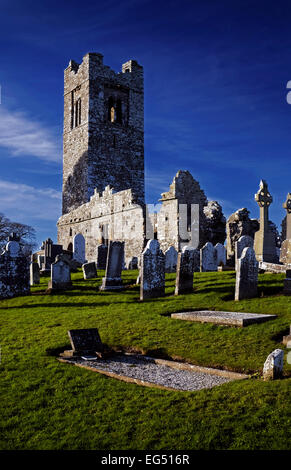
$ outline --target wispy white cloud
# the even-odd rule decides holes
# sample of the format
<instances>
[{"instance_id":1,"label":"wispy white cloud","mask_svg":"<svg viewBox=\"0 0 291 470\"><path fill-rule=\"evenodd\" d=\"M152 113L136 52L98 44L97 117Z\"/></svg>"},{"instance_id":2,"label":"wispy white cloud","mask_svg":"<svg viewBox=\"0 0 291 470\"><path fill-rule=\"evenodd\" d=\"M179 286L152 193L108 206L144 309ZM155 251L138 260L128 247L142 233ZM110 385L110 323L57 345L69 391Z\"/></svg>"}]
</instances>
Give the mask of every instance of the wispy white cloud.
<instances>
[{"instance_id":1,"label":"wispy white cloud","mask_svg":"<svg viewBox=\"0 0 291 470\"><path fill-rule=\"evenodd\" d=\"M61 192L51 188L36 188L32 186L4 180L0 180L0 212L5 214L10 219L19 222L31 225L37 228L38 221L51 221L55 224L61 212Z\"/></svg>"},{"instance_id":2,"label":"wispy white cloud","mask_svg":"<svg viewBox=\"0 0 291 470\"><path fill-rule=\"evenodd\" d=\"M45 161L54 162L60 162L62 153L59 138L53 135L53 132L40 122L31 119L26 113L22 112L11 111L2 105L0 107L0 146L10 150L10 156L19 156L23 155L28 156L32 156Z\"/></svg>"}]
</instances>

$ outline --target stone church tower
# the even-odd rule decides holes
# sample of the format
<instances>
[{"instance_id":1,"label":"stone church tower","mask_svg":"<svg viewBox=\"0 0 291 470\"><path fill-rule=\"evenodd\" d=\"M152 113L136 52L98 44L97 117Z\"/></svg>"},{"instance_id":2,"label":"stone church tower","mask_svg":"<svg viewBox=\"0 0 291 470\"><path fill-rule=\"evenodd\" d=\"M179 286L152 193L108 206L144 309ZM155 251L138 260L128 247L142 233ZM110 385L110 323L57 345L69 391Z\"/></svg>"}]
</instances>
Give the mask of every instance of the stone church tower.
<instances>
[{"instance_id":1,"label":"stone church tower","mask_svg":"<svg viewBox=\"0 0 291 470\"><path fill-rule=\"evenodd\" d=\"M135 201L140 204L144 204L144 106L143 67L133 60L129 61L122 65L122 72L116 73L107 66L103 65L103 56L98 53L89 53L84 56L82 63L78 64L71 60L64 74L64 124L63 147L63 205L62 214L66 214L89 201L94 192L102 193L107 186L113 187L116 192L126 190L131 188Z\"/></svg>"}]
</instances>

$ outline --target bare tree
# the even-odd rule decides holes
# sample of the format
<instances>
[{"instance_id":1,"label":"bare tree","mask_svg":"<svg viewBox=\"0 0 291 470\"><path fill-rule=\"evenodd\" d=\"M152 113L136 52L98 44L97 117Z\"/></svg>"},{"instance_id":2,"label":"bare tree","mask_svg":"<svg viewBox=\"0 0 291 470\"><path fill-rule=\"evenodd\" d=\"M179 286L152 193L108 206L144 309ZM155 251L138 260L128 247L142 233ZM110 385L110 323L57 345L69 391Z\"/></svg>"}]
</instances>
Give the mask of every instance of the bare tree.
<instances>
[{"instance_id":1,"label":"bare tree","mask_svg":"<svg viewBox=\"0 0 291 470\"><path fill-rule=\"evenodd\" d=\"M34 228L28 225L19 223L20 222L14 222L8 219L5 215L0 213L0 250L4 247L7 242L9 235L13 232L20 237L20 243L23 247L25 253L29 254L37 247L36 240L36 233Z\"/></svg>"}]
</instances>

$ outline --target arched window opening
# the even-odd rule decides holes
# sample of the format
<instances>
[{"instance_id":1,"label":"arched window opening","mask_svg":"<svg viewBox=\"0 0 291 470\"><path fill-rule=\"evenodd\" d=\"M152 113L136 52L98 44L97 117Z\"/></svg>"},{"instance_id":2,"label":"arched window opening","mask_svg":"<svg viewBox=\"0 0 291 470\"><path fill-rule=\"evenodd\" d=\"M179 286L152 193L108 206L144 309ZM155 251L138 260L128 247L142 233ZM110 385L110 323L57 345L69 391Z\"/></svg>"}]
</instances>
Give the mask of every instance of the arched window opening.
<instances>
[{"instance_id":1,"label":"arched window opening","mask_svg":"<svg viewBox=\"0 0 291 470\"><path fill-rule=\"evenodd\" d=\"M114 102L113 97L110 97L108 101L108 121L113 122L114 122L115 113Z\"/></svg>"}]
</instances>

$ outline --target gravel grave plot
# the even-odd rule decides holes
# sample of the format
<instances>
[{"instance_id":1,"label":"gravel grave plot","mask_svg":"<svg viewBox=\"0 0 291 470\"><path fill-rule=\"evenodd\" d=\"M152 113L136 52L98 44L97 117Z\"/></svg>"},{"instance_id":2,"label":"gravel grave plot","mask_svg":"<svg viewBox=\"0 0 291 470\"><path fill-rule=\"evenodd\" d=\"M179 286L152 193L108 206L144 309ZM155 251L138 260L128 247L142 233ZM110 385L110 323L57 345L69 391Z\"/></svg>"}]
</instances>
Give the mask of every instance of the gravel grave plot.
<instances>
[{"instance_id":1,"label":"gravel grave plot","mask_svg":"<svg viewBox=\"0 0 291 470\"><path fill-rule=\"evenodd\" d=\"M116 355L111 358L94 360L86 360L79 358L71 358L62 362L69 362L79 366L106 373L106 372L115 374L116 378L125 378L134 379L129 381L137 380L142 385L148 385L152 384L171 389L187 391L195 391L216 386L234 380L234 377L215 375L214 369L203 369L211 371L211 373L193 370L182 370L165 365L156 363L154 359L141 357L136 355ZM240 378L245 378L239 374L233 374Z\"/></svg>"},{"instance_id":2,"label":"gravel grave plot","mask_svg":"<svg viewBox=\"0 0 291 470\"><path fill-rule=\"evenodd\" d=\"M187 312L175 313L171 314L171 318L175 319L202 322L209 322L217 324L226 325L245 327L251 324L257 323L261 323L266 321L271 320L277 317L276 315L264 314L245 313L237 312L213 311L199 311Z\"/></svg>"}]
</instances>

